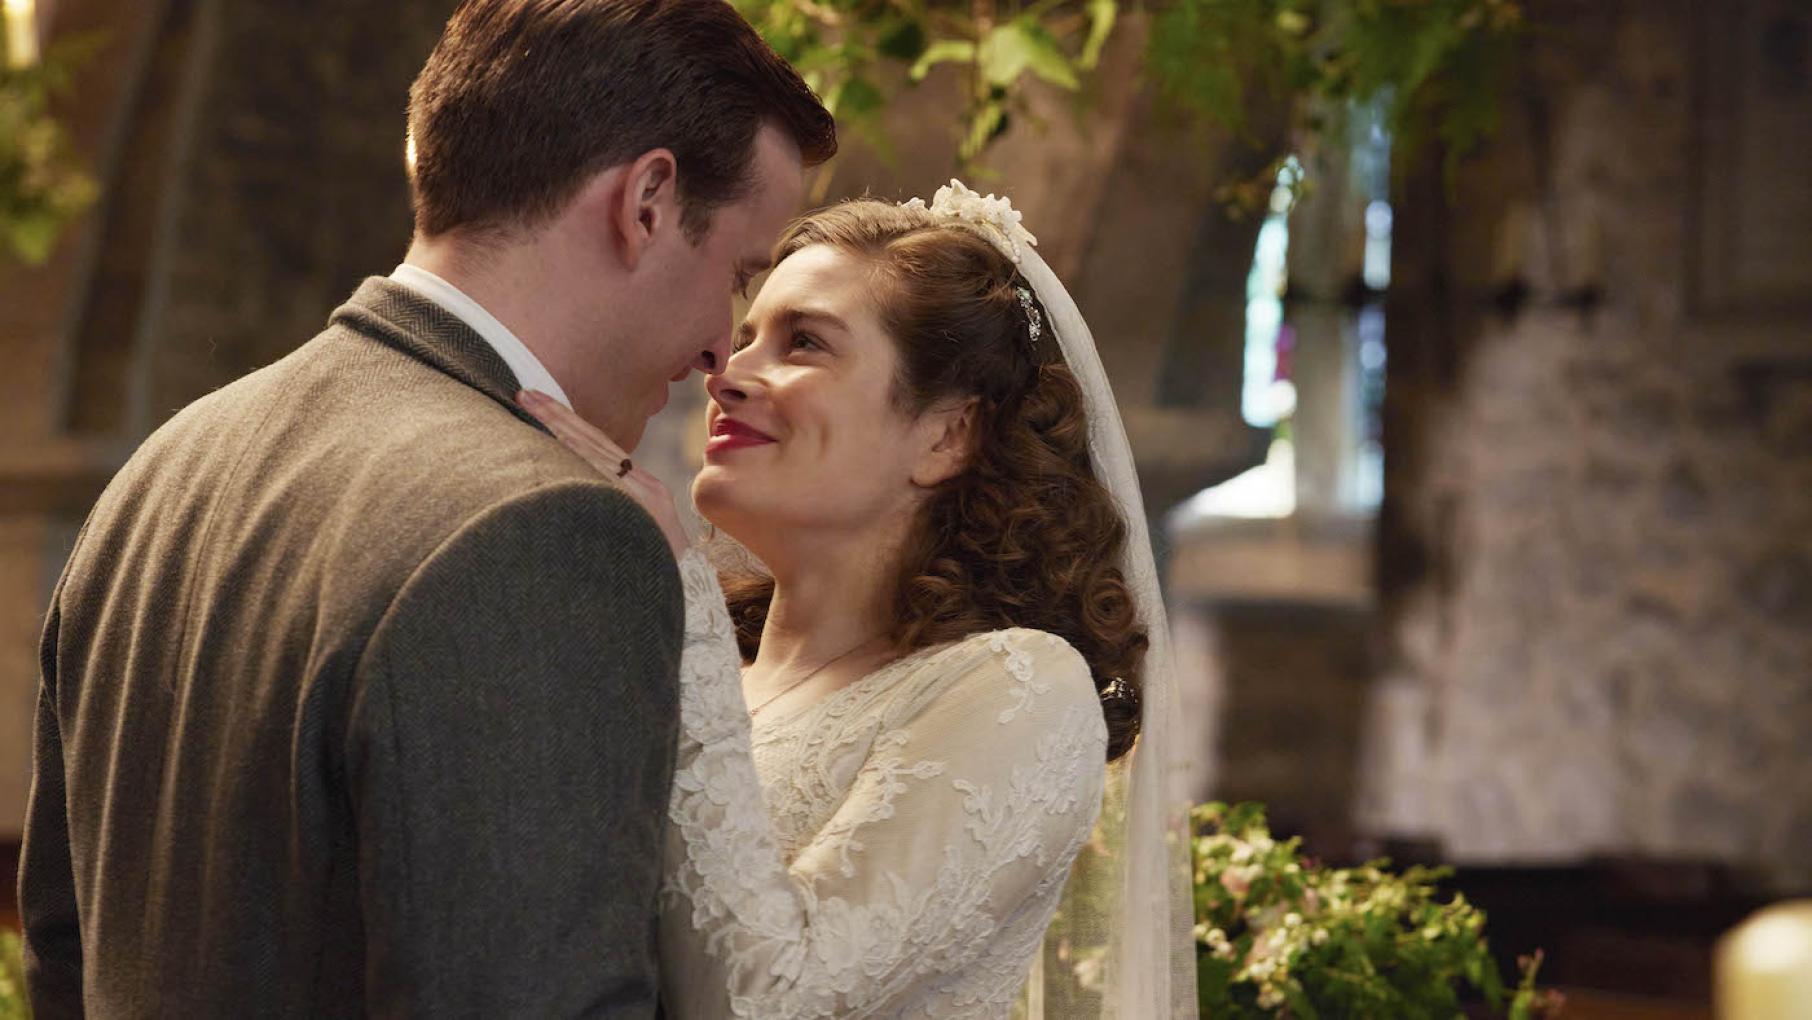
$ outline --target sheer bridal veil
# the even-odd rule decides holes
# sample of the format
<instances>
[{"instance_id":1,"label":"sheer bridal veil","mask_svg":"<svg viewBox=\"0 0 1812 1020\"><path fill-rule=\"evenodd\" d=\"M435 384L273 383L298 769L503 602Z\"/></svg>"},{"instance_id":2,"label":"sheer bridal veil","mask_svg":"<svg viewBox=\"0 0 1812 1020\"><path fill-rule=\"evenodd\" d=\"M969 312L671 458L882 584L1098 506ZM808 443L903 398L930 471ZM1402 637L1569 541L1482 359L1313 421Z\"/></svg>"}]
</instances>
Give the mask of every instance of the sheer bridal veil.
<instances>
[{"instance_id":1,"label":"sheer bridal veil","mask_svg":"<svg viewBox=\"0 0 1812 1020\"><path fill-rule=\"evenodd\" d=\"M953 179L927 206L935 216L963 221L984 234L1015 262L1048 316L1044 332L1054 336L1085 397L1094 471L1119 503L1129 529L1121 567L1151 641L1143 666L1141 731L1133 752L1109 766L1107 791L1099 822L1078 860L1034 968L1021 1015L1028 1020L1193 1020L1197 1015L1191 874L1186 802L1176 795L1177 745L1170 729L1178 717L1178 696L1167 623L1139 484L1125 429L1090 330L1066 288L1032 247L1037 243L1006 199L979 195ZM927 207L916 198L908 206Z\"/></svg>"}]
</instances>

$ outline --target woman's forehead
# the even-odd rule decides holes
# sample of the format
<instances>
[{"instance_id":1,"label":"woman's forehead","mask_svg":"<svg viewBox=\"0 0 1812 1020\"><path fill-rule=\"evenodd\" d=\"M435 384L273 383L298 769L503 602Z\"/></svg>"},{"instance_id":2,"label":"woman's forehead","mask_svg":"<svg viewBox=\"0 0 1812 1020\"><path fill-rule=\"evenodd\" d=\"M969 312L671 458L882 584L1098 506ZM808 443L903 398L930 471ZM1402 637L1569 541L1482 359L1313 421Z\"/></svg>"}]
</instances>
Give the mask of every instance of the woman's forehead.
<instances>
[{"instance_id":1,"label":"woman's forehead","mask_svg":"<svg viewBox=\"0 0 1812 1020\"><path fill-rule=\"evenodd\" d=\"M769 275L768 286L779 284L786 290L802 286L838 289L857 286L867 274L864 260L830 245L816 244L801 249L784 258Z\"/></svg>"},{"instance_id":2,"label":"woman's forehead","mask_svg":"<svg viewBox=\"0 0 1812 1020\"><path fill-rule=\"evenodd\" d=\"M826 245L813 245L788 256L771 273L750 308L749 320L759 324L771 319L815 314L840 319L852 327L876 323L872 304L874 273L865 260Z\"/></svg>"}]
</instances>

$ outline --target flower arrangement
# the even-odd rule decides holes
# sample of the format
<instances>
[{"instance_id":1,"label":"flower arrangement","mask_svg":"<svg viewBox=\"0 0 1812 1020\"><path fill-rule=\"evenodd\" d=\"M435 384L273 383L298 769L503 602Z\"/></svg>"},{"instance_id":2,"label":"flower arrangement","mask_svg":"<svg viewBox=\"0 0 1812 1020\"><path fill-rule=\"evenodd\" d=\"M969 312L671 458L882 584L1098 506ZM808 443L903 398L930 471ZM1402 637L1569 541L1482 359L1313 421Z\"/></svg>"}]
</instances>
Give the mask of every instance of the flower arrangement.
<instances>
[{"instance_id":1,"label":"flower arrangement","mask_svg":"<svg viewBox=\"0 0 1812 1020\"><path fill-rule=\"evenodd\" d=\"M1471 989L1494 1014L1514 1020L1537 1020L1558 1011L1559 995L1535 988L1541 954L1523 960L1519 985L1508 994L1484 936L1485 915L1458 894L1443 902L1436 884L1450 872L1416 866L1394 873L1383 860L1355 868L1325 868L1301 856L1299 839L1277 840L1270 834L1262 805L1210 803L1192 811L1199 1000L1202 1017L1247 1018L1387 1017L1414 1020L1459 1017L1462 991Z\"/></svg>"}]
</instances>

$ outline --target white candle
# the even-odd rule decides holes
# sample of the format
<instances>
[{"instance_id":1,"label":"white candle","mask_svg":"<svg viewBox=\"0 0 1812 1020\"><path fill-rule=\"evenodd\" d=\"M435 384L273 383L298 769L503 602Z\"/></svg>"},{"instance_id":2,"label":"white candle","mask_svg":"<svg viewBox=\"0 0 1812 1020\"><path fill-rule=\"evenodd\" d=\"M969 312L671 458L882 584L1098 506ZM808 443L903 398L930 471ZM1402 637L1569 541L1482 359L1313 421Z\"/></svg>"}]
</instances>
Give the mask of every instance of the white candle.
<instances>
[{"instance_id":1,"label":"white candle","mask_svg":"<svg viewBox=\"0 0 1812 1020\"><path fill-rule=\"evenodd\" d=\"M1756 913L1719 941L1716 960L1716 1014L1719 1020L1801 1020L1812 1016L1812 899L1777 904Z\"/></svg>"},{"instance_id":2,"label":"white candle","mask_svg":"<svg viewBox=\"0 0 1812 1020\"><path fill-rule=\"evenodd\" d=\"M37 62L39 54L35 9L35 0L4 0L5 31L7 46L7 64L9 68L19 69L31 66Z\"/></svg>"}]
</instances>

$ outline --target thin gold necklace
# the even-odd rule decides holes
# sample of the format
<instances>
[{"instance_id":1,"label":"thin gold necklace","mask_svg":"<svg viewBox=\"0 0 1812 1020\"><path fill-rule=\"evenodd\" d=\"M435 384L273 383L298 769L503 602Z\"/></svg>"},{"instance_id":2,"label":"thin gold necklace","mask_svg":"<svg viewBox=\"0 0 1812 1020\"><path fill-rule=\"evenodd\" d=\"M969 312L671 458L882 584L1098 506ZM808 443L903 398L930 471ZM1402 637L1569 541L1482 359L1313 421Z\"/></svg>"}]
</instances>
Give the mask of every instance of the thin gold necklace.
<instances>
[{"instance_id":1,"label":"thin gold necklace","mask_svg":"<svg viewBox=\"0 0 1812 1020\"><path fill-rule=\"evenodd\" d=\"M875 637L871 636L818 666L800 678L788 684L781 690L750 710L749 715L751 719L775 701L797 688L832 665L844 659L873 641Z\"/></svg>"}]
</instances>

